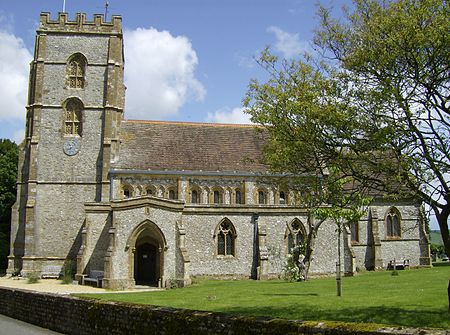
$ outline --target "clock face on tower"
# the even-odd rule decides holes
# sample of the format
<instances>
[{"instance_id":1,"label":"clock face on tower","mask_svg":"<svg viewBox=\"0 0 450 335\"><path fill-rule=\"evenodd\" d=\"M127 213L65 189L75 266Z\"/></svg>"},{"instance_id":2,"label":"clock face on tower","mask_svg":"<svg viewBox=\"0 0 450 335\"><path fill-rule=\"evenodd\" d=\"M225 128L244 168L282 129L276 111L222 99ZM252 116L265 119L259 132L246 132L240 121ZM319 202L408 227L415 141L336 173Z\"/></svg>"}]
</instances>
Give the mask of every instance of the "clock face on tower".
<instances>
[{"instance_id":1,"label":"clock face on tower","mask_svg":"<svg viewBox=\"0 0 450 335\"><path fill-rule=\"evenodd\" d=\"M66 140L63 146L64 153L69 156L73 156L77 154L79 150L80 144L78 138L73 138Z\"/></svg>"}]
</instances>

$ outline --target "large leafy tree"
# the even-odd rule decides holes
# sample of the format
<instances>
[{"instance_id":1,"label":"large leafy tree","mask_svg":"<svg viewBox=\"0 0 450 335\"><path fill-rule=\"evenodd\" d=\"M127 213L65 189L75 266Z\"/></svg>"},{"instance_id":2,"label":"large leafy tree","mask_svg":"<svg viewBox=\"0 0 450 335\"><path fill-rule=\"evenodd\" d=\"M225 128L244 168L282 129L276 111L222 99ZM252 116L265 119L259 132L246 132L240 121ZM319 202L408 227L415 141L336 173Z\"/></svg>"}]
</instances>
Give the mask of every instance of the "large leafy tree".
<instances>
[{"instance_id":1,"label":"large leafy tree","mask_svg":"<svg viewBox=\"0 0 450 335\"><path fill-rule=\"evenodd\" d=\"M16 187L18 158L18 148L16 144L7 139L0 139L0 269L6 268L7 264L7 257L9 253L9 240L10 232L11 208L15 201L16 197Z\"/></svg>"},{"instance_id":2,"label":"large leafy tree","mask_svg":"<svg viewBox=\"0 0 450 335\"><path fill-rule=\"evenodd\" d=\"M367 167L378 167L359 172L360 178L369 177L369 173L381 170L395 176L398 184L405 185L409 192L429 205L437 218L447 254L450 254L450 242L448 222L450 211L450 102L450 7L448 1L442 0L354 0L354 10L341 22L331 19L328 10L320 9L321 24L315 40L325 58L330 59L341 80L352 84L349 92L359 100L358 112L365 116L366 130L364 134L367 141L373 141L380 148L391 153L398 165L369 154L363 155ZM394 193L399 191L391 179L387 185L384 179L380 178L375 181L384 190ZM363 146L359 144L351 149L356 155Z\"/></svg>"},{"instance_id":3,"label":"large leafy tree","mask_svg":"<svg viewBox=\"0 0 450 335\"><path fill-rule=\"evenodd\" d=\"M340 21L333 19L327 9L319 8L321 23L316 33L315 43L320 54L320 59L305 58L301 61L280 61L266 50L259 61L269 71L270 79L265 83L252 82L245 102L254 121L263 125L269 130L271 140L266 153L267 160L276 169L286 169L294 173L317 171L317 167L334 167L343 178L352 177L360 190L369 188L397 198L411 197L425 202L435 214L439 224L446 251L450 255L450 243L448 221L450 210L449 170L450 164L450 112L449 108L450 48L450 6L444 0L354 0L354 5Z\"/></svg>"},{"instance_id":4,"label":"large leafy tree","mask_svg":"<svg viewBox=\"0 0 450 335\"><path fill-rule=\"evenodd\" d=\"M348 103L339 97L339 87L331 80L309 65L301 62L291 61L281 61L266 49L258 60L269 75L269 80L262 84L255 80L251 82L244 104L253 121L263 126L268 138L264 151L264 158L274 172L282 173L288 180L289 188L295 190L297 204L307 207L307 231L300 254L293 254L301 279L307 279L310 265L313 258L316 237L323 222L329 219L342 226L359 220L363 213L361 209L366 206L369 194L365 183L358 183L350 174L345 174L340 165L342 148L339 137L350 132L357 127L349 124L349 113L353 113L353 109L347 110Z\"/></svg>"}]
</instances>

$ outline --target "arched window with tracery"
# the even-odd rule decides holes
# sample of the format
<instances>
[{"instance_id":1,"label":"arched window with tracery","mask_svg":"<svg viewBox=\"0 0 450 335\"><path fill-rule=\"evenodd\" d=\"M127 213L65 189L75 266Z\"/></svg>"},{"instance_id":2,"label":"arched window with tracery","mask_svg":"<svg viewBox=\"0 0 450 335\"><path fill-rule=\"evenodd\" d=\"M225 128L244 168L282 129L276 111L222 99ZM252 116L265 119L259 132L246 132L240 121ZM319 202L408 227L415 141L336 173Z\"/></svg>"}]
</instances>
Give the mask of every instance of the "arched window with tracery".
<instances>
[{"instance_id":1,"label":"arched window with tracery","mask_svg":"<svg viewBox=\"0 0 450 335\"><path fill-rule=\"evenodd\" d=\"M386 234L388 238L397 238L401 237L400 218L400 214L398 210L394 207L391 207L387 213L386 216Z\"/></svg>"},{"instance_id":2,"label":"arched window with tracery","mask_svg":"<svg viewBox=\"0 0 450 335\"><path fill-rule=\"evenodd\" d=\"M217 255L228 256L235 256L235 246L236 234L235 229L233 225L229 219L225 219L218 225L217 230L216 236L217 240Z\"/></svg>"},{"instance_id":3,"label":"arched window with tracery","mask_svg":"<svg viewBox=\"0 0 450 335\"><path fill-rule=\"evenodd\" d=\"M66 101L63 107L65 115L64 120L64 135L75 135L82 136L82 115L83 105L80 100L75 98L71 98Z\"/></svg>"},{"instance_id":4,"label":"arched window with tracery","mask_svg":"<svg viewBox=\"0 0 450 335\"><path fill-rule=\"evenodd\" d=\"M87 62L85 57L82 54L78 53L71 56L68 61L67 66L67 72L68 88L74 88L83 89L85 85L85 73Z\"/></svg>"},{"instance_id":5,"label":"arched window with tracery","mask_svg":"<svg viewBox=\"0 0 450 335\"><path fill-rule=\"evenodd\" d=\"M285 239L287 239L287 249L288 253L292 253L293 248L300 246L304 244L305 235L305 231L303 223L298 219L295 219L288 225L286 233Z\"/></svg>"}]
</instances>

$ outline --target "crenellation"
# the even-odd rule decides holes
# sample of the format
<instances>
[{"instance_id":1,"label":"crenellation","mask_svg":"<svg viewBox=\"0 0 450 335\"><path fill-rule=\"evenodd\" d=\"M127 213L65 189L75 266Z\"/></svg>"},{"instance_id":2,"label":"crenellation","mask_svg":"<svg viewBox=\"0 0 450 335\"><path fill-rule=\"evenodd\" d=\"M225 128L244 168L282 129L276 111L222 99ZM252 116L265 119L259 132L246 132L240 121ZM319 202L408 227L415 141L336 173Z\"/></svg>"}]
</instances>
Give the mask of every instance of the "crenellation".
<instances>
[{"instance_id":1,"label":"crenellation","mask_svg":"<svg viewBox=\"0 0 450 335\"><path fill-rule=\"evenodd\" d=\"M59 12L56 20L52 20L50 13L46 12L40 14L40 22L38 32L68 33L81 33L111 34L122 35L122 17L115 15L111 16L111 21L108 22L104 21L104 15L100 14L93 14L93 21L86 21L86 13L77 13L75 20L71 21L69 18L68 13Z\"/></svg>"}]
</instances>

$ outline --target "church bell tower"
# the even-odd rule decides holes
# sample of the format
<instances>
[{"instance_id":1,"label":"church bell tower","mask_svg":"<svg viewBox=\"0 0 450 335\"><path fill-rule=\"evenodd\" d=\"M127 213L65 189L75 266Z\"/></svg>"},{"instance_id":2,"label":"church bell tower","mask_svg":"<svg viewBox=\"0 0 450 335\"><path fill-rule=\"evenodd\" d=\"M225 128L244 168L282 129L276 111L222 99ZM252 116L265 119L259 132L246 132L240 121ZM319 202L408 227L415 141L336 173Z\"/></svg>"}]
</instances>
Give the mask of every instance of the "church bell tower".
<instances>
[{"instance_id":1,"label":"church bell tower","mask_svg":"<svg viewBox=\"0 0 450 335\"><path fill-rule=\"evenodd\" d=\"M67 13L59 13L57 20L52 20L49 13L41 13L36 39L34 58L31 62L25 139L21 146L17 196L12 215L11 248L9 259L8 273L21 272L25 275L31 273L39 274L55 271L68 261L75 261L81 242L81 232L84 219L84 203L109 201L110 188L109 169L118 149L118 130L123 117L124 95L123 70L124 66L122 24L121 17L113 15L110 22L105 22L102 15L94 15L93 21L86 20L85 14L79 13L74 21L70 20Z\"/></svg>"}]
</instances>

